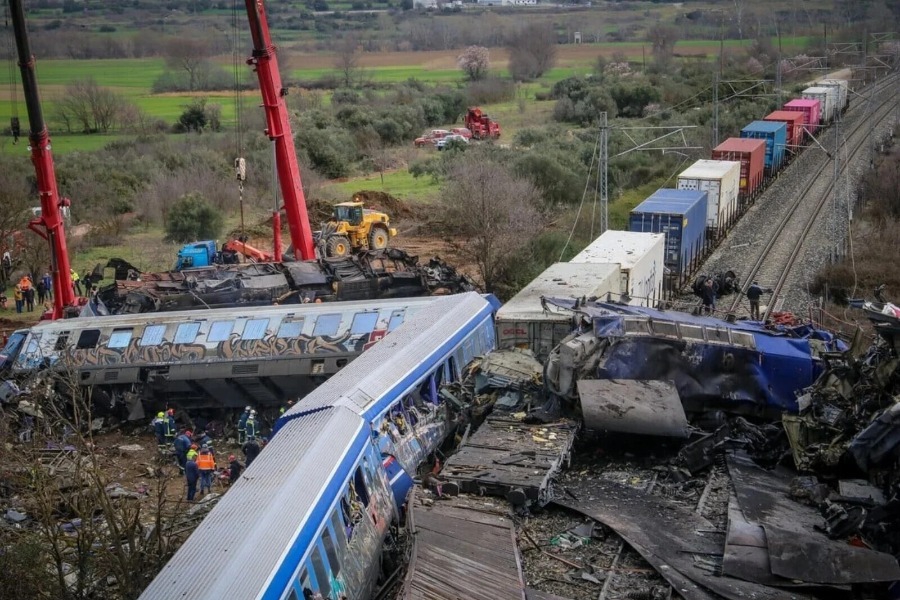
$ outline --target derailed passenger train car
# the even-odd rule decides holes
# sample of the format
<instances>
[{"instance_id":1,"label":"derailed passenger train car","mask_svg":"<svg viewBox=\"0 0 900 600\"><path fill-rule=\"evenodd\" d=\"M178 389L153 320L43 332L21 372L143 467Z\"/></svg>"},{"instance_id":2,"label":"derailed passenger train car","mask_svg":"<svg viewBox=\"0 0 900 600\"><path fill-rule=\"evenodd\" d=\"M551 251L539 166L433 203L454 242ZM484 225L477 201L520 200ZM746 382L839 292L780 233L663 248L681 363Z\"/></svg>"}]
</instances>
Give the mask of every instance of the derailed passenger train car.
<instances>
[{"instance_id":1,"label":"derailed passenger train car","mask_svg":"<svg viewBox=\"0 0 900 600\"><path fill-rule=\"evenodd\" d=\"M584 374L584 378L673 381L686 410L698 412L713 409L752 415L779 415L784 412L797 412L797 392L812 384L823 371L822 352L846 350L846 346L827 332L809 327L768 329L752 322L731 323L711 317L696 316L685 313L605 303L590 303L578 308L578 312L591 321L595 349L599 355L593 363L596 367L592 373ZM559 363L563 352L556 355L555 373L573 366ZM574 307L571 301L547 300L552 305Z\"/></svg>"},{"instance_id":2,"label":"derailed passenger train car","mask_svg":"<svg viewBox=\"0 0 900 600\"><path fill-rule=\"evenodd\" d=\"M435 300L431 297L371 301L297 305L81 318L41 323L28 331L24 340L19 340L11 368L14 376L25 377L44 367L65 375L74 375L81 387L93 386L93 393L109 400L110 405L129 403L130 417L139 418L138 409L171 402L185 408L234 408L250 404L261 407L277 406L289 398L303 396L400 325L407 318Z\"/></svg>"},{"instance_id":3,"label":"derailed passenger train car","mask_svg":"<svg viewBox=\"0 0 900 600\"><path fill-rule=\"evenodd\" d=\"M449 434L454 409L437 393L441 383L459 380L468 361L494 348L493 315L497 301L469 293L436 300L294 407L279 420L273 440L220 501L144 592L141 600L169 600L173 598L299 600L309 597L368 599L378 585L383 544L399 514L417 466Z\"/></svg>"}]
</instances>

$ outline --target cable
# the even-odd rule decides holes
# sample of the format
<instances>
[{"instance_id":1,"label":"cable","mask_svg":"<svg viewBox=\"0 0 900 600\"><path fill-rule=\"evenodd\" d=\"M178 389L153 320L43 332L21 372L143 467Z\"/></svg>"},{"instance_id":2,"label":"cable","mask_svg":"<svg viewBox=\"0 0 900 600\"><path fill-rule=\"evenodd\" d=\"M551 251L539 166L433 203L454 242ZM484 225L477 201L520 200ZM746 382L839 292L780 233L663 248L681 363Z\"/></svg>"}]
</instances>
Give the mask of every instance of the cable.
<instances>
[{"instance_id":1,"label":"cable","mask_svg":"<svg viewBox=\"0 0 900 600\"><path fill-rule=\"evenodd\" d=\"M592 155L587 177L580 204L571 230L564 246L560 254L559 261L557 262L562 262L563 257L571 241L581 214L590 183L594 163L599 149L600 141L600 133L598 132L597 140Z\"/></svg>"},{"instance_id":2,"label":"cable","mask_svg":"<svg viewBox=\"0 0 900 600\"><path fill-rule=\"evenodd\" d=\"M246 162L243 156L244 147L242 109L240 78L242 71L242 65L238 54L241 40L240 36L238 10L238 0L232 0L232 62L234 93L236 157L234 163L239 191L240 223L241 238L246 240L243 197L244 183L246 176Z\"/></svg>"}]
</instances>

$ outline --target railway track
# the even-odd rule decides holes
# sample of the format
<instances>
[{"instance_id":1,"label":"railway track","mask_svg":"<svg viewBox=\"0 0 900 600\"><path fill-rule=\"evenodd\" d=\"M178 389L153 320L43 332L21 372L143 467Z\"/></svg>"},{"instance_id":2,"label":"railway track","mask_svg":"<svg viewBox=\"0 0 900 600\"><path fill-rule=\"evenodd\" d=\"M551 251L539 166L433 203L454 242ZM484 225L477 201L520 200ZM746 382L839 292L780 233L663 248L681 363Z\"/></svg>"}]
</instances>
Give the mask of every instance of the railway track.
<instances>
[{"instance_id":1,"label":"railway track","mask_svg":"<svg viewBox=\"0 0 900 600\"><path fill-rule=\"evenodd\" d=\"M802 252L804 245L831 198L835 180L828 171L834 167L831 159L820 163L795 199L791 201L786 212L758 251L750 269L742 274L743 285L731 302L728 313L734 315L740 307L747 290L753 281L776 282L773 288L772 301L768 303L763 319L767 319L776 307L783 302L785 286L791 281L791 272ZM844 175L860 151L870 141L872 122L878 123L894 109L897 101L893 94L884 94L884 90L895 87L899 77L895 74L877 84L875 88L867 91L871 96L865 113L869 118L859 118L860 112L854 111L853 118L842 122L845 147L838 150L846 157L841 166L840 175ZM849 152L844 152L847 146L851 147ZM836 127L832 126L832 136Z\"/></svg>"}]
</instances>

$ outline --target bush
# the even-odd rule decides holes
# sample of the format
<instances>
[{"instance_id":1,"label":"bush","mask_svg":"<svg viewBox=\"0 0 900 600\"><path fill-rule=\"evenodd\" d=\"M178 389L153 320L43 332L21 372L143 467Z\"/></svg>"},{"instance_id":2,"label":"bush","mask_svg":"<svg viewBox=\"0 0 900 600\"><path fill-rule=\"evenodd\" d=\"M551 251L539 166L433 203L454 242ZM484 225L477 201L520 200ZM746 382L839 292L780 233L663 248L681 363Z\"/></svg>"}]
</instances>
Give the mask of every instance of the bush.
<instances>
[{"instance_id":1,"label":"bush","mask_svg":"<svg viewBox=\"0 0 900 600\"><path fill-rule=\"evenodd\" d=\"M305 153L313 167L326 178L339 178L349 176L350 168L357 155L357 150L354 140L347 130L334 127L323 129L315 129L303 128L297 135L297 144Z\"/></svg>"},{"instance_id":2,"label":"bush","mask_svg":"<svg viewBox=\"0 0 900 600\"><path fill-rule=\"evenodd\" d=\"M172 206L167 214L165 227L167 240L182 243L204 239L215 239L220 233L223 226L223 217L221 212L217 210L199 193L189 193L179 198Z\"/></svg>"},{"instance_id":3,"label":"bush","mask_svg":"<svg viewBox=\"0 0 900 600\"><path fill-rule=\"evenodd\" d=\"M488 78L480 81L471 82L467 89L468 100L470 104L489 104L510 101L515 98L515 85L512 81L495 78Z\"/></svg>"}]
</instances>

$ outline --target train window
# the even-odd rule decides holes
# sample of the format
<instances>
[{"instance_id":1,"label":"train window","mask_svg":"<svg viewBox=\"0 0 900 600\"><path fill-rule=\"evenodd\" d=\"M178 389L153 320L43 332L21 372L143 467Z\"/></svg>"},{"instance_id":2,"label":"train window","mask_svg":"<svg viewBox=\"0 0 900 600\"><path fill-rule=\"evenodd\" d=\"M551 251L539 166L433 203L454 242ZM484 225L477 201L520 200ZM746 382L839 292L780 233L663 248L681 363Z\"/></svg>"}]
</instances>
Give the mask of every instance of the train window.
<instances>
[{"instance_id":1,"label":"train window","mask_svg":"<svg viewBox=\"0 0 900 600\"><path fill-rule=\"evenodd\" d=\"M329 591L329 579L327 570L323 561L320 548L317 546L312 553L311 557L311 561L313 569L320 593Z\"/></svg>"},{"instance_id":2,"label":"train window","mask_svg":"<svg viewBox=\"0 0 900 600\"><path fill-rule=\"evenodd\" d=\"M371 333L374 330L378 320L378 312L364 312L355 314L351 327L351 335L359 335Z\"/></svg>"},{"instance_id":3,"label":"train window","mask_svg":"<svg viewBox=\"0 0 900 600\"><path fill-rule=\"evenodd\" d=\"M65 349L67 345L70 332L66 331L59 334L55 343L54 348L55 351L61 351Z\"/></svg>"},{"instance_id":4,"label":"train window","mask_svg":"<svg viewBox=\"0 0 900 600\"><path fill-rule=\"evenodd\" d=\"M210 329L207 335L207 342L219 342L227 340L230 336L234 327L234 321L216 321L211 324Z\"/></svg>"},{"instance_id":5,"label":"train window","mask_svg":"<svg viewBox=\"0 0 900 600\"><path fill-rule=\"evenodd\" d=\"M354 488L361 503L367 508L369 504L369 500L364 473L362 467L358 467L355 472L354 479Z\"/></svg>"},{"instance_id":6,"label":"train window","mask_svg":"<svg viewBox=\"0 0 900 600\"><path fill-rule=\"evenodd\" d=\"M89 329L81 332L77 341L76 348L81 349L86 349L95 348L99 342L100 334L100 329Z\"/></svg>"},{"instance_id":7,"label":"train window","mask_svg":"<svg viewBox=\"0 0 900 600\"><path fill-rule=\"evenodd\" d=\"M277 338L295 338L300 337L303 325L303 318L295 321L285 321L280 324L277 334Z\"/></svg>"},{"instance_id":8,"label":"train window","mask_svg":"<svg viewBox=\"0 0 900 600\"><path fill-rule=\"evenodd\" d=\"M195 341L200 328L200 323L182 323L177 327L175 335L174 343L181 344L191 344Z\"/></svg>"},{"instance_id":9,"label":"train window","mask_svg":"<svg viewBox=\"0 0 900 600\"><path fill-rule=\"evenodd\" d=\"M145 327L139 343L140 346L149 346L158 345L162 343L165 330L165 325L150 325Z\"/></svg>"},{"instance_id":10,"label":"train window","mask_svg":"<svg viewBox=\"0 0 900 600\"><path fill-rule=\"evenodd\" d=\"M342 554L344 549L348 543L346 531L346 526L344 523L342 516L342 512L340 507L332 512L331 518L331 522L335 537L337 547L339 552Z\"/></svg>"},{"instance_id":11,"label":"train window","mask_svg":"<svg viewBox=\"0 0 900 600\"><path fill-rule=\"evenodd\" d=\"M729 329L714 327L710 327L706 329L709 339L709 341L713 342L730 343L728 332L729 334Z\"/></svg>"},{"instance_id":12,"label":"train window","mask_svg":"<svg viewBox=\"0 0 900 600\"><path fill-rule=\"evenodd\" d=\"M337 577L340 571L341 565L338 559L338 552L336 547L334 538L331 533L330 529L327 525L323 531L322 539L328 562L331 568L331 574L333 577Z\"/></svg>"},{"instance_id":13,"label":"train window","mask_svg":"<svg viewBox=\"0 0 900 600\"><path fill-rule=\"evenodd\" d=\"M317 317L313 333L314 336L333 336L337 334L341 321L341 314L326 314Z\"/></svg>"},{"instance_id":14,"label":"train window","mask_svg":"<svg viewBox=\"0 0 900 600\"><path fill-rule=\"evenodd\" d=\"M299 579L301 589L305 591L310 590L311 592L311 587L309 577L308 569L304 566L300 574Z\"/></svg>"},{"instance_id":15,"label":"train window","mask_svg":"<svg viewBox=\"0 0 900 600\"><path fill-rule=\"evenodd\" d=\"M250 319L245 324L243 332L241 336L241 340L257 340L262 339L265 335L269 319Z\"/></svg>"},{"instance_id":16,"label":"train window","mask_svg":"<svg viewBox=\"0 0 900 600\"><path fill-rule=\"evenodd\" d=\"M392 331L401 325L404 321L405 315L403 311L396 310L392 314L388 326L388 332Z\"/></svg>"},{"instance_id":17,"label":"train window","mask_svg":"<svg viewBox=\"0 0 900 600\"><path fill-rule=\"evenodd\" d=\"M111 334L107 346L109 348L124 348L128 346L131 340L133 331L132 329L116 329Z\"/></svg>"},{"instance_id":18,"label":"train window","mask_svg":"<svg viewBox=\"0 0 900 600\"><path fill-rule=\"evenodd\" d=\"M299 597L296 590L292 588L289 595L288 594L287 600L299 600Z\"/></svg>"}]
</instances>

